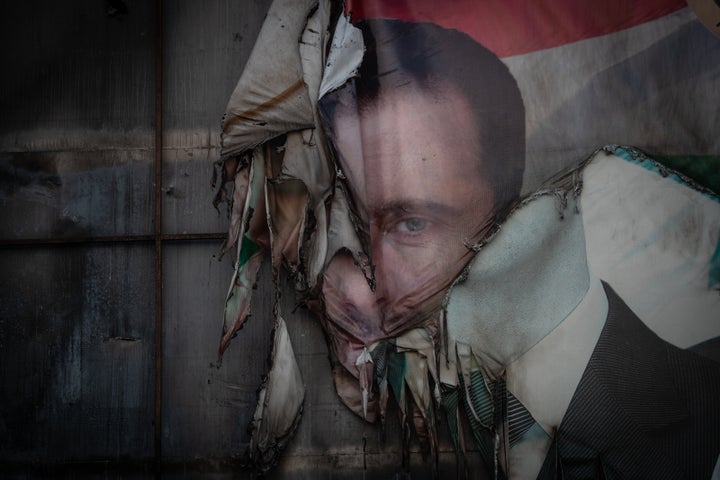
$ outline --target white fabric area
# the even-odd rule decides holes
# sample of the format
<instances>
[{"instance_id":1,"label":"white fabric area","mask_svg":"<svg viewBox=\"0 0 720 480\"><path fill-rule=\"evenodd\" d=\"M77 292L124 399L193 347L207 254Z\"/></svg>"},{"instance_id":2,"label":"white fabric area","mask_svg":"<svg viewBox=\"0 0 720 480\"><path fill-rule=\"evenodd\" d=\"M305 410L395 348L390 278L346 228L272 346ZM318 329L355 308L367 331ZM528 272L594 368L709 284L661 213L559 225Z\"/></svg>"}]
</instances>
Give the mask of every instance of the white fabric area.
<instances>
[{"instance_id":1,"label":"white fabric area","mask_svg":"<svg viewBox=\"0 0 720 480\"><path fill-rule=\"evenodd\" d=\"M447 331L450 339L468 344L480 364L495 372L504 369L557 327L568 314L576 308L587 292L589 281L581 214L576 213L576 204L571 197L564 209L553 194L548 193L537 197L516 209L505 221L497 234L483 247L470 264L466 278L452 287L447 304Z\"/></svg>"},{"instance_id":2,"label":"white fabric area","mask_svg":"<svg viewBox=\"0 0 720 480\"><path fill-rule=\"evenodd\" d=\"M682 183L619 157L599 151L585 169L583 190L581 197L588 260L591 270L599 277L609 283L639 317L662 338L682 348L694 345L720 334L720 291L708 286L710 260L718 244L720 232L720 202Z\"/></svg>"},{"instance_id":3,"label":"white fabric area","mask_svg":"<svg viewBox=\"0 0 720 480\"><path fill-rule=\"evenodd\" d=\"M535 52L503 58L518 82L526 108L527 160L523 192L531 193L549 176L586 156L595 148L607 143L627 144L666 154L713 154L720 151L720 136L716 135L720 97L717 69L704 67L718 65L717 41L707 34L690 7L655 20L609 34Z\"/></svg>"},{"instance_id":4,"label":"white fabric area","mask_svg":"<svg viewBox=\"0 0 720 480\"><path fill-rule=\"evenodd\" d=\"M525 103L529 136L548 119L546 118L564 103L570 101L573 97L592 77L655 44L662 38L671 35L690 22L696 21L695 16L689 8L654 21L641 24L635 27L600 37L592 38L553 48L531 53L507 57L503 60L518 81Z\"/></svg>"}]
</instances>

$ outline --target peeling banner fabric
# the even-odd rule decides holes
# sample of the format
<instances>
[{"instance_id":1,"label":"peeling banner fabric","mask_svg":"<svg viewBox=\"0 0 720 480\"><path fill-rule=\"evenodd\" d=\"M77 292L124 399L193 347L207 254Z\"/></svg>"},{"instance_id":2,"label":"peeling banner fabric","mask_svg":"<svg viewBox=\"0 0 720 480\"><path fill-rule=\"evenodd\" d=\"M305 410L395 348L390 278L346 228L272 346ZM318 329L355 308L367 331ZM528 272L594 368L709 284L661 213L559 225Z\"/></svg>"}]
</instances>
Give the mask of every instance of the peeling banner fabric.
<instances>
[{"instance_id":1,"label":"peeling banner fabric","mask_svg":"<svg viewBox=\"0 0 720 480\"><path fill-rule=\"evenodd\" d=\"M215 203L228 202L229 234L223 250L234 254L235 266L227 296L219 350L220 357L248 318L253 287L263 259L268 257L275 279L274 341L270 372L260 391L249 452L253 465L263 473L276 463L299 421L304 395L303 382L279 308L281 274L292 278L298 300L315 313L327 337L332 376L339 399L362 419L385 425L389 410L398 412L404 441L402 467L408 469L410 444L418 444L434 476L440 476L438 425L445 422L462 471L470 478L713 478L720 473L720 201L716 193L720 160L720 42L683 2L664 0L602 4L556 0L531 5L515 1L491 2L301 1L275 0L223 119L221 181ZM470 471L465 459L469 451L479 452L483 471ZM693 177L667 167L668 163L684 166Z\"/></svg>"}]
</instances>

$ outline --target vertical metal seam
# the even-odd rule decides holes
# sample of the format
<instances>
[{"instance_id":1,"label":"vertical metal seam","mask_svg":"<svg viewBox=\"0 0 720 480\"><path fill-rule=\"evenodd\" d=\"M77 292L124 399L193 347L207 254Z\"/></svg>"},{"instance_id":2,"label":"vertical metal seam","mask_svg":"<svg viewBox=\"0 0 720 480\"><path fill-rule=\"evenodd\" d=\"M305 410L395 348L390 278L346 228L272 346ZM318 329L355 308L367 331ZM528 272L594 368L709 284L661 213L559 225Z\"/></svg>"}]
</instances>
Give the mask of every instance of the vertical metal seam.
<instances>
[{"instance_id":1,"label":"vertical metal seam","mask_svg":"<svg viewBox=\"0 0 720 480\"><path fill-rule=\"evenodd\" d=\"M162 0L155 0L155 133L154 145L155 149L154 164L154 232L155 254L155 398L154 421L154 462L156 467L160 466L162 458L162 413L163 351L162 306L163 298L162 294L163 278L162 266L163 262L162 251L162 156L163 144L162 140L163 79L163 17ZM155 473L159 472L158 467Z\"/></svg>"}]
</instances>

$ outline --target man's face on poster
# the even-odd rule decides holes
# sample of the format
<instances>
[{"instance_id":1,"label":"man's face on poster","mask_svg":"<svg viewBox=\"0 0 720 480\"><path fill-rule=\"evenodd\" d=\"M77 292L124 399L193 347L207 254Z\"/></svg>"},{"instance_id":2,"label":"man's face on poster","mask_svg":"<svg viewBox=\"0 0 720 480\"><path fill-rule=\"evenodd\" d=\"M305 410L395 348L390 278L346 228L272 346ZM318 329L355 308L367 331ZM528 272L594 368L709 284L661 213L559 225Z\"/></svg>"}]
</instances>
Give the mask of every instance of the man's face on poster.
<instances>
[{"instance_id":1,"label":"man's face on poster","mask_svg":"<svg viewBox=\"0 0 720 480\"><path fill-rule=\"evenodd\" d=\"M337 110L333 118L334 146L358 214L369 234L369 256L374 268L375 291L371 290L363 273L347 252L338 252L326 271L323 289L327 313L331 320L367 345L384 337L396 336L406 330L421 325L439 312L445 292L473 255L470 246L481 238L494 206L493 189L483 174L483 152L476 133L477 125L470 105L462 95L451 87L438 83L432 90L409 85L386 92L360 108Z\"/></svg>"}]
</instances>

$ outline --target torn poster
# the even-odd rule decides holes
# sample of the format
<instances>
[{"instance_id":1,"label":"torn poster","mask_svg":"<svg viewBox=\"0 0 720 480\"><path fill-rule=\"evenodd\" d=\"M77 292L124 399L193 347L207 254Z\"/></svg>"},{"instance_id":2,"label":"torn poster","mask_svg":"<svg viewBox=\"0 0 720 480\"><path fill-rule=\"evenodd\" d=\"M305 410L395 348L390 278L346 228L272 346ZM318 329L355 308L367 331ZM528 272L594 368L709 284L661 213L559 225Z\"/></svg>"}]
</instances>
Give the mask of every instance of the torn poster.
<instances>
[{"instance_id":1,"label":"torn poster","mask_svg":"<svg viewBox=\"0 0 720 480\"><path fill-rule=\"evenodd\" d=\"M711 478L720 453L720 364L716 361L719 327L720 200L712 190L653 159L683 156L710 157L720 151L716 134L720 45L682 2L665 0L620 7L556 0L554 6L533 7L512 2L347 2L277 2L273 4L249 62L229 102L223 125L223 183L217 200L230 200L230 230L225 248L235 252L235 270L227 297L220 356L247 318L253 285L262 257L269 256L276 280L283 268L294 280L298 295L316 315L327 336L336 391L342 402L365 421L384 423L390 402L397 404L405 442L417 442L438 476L437 421L443 415L461 460L468 449L478 450L490 478L546 478L613 475L625 478ZM305 390L276 304L273 359L295 366L281 370L288 391L272 388L279 371L273 366L260 396L250 454L258 470L267 471L297 424ZM598 147L609 142L640 145L642 149L614 146ZM472 445L466 442L462 426L468 424Z\"/></svg>"}]
</instances>

